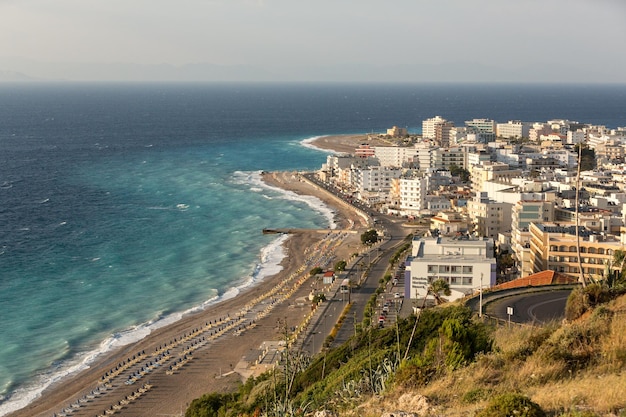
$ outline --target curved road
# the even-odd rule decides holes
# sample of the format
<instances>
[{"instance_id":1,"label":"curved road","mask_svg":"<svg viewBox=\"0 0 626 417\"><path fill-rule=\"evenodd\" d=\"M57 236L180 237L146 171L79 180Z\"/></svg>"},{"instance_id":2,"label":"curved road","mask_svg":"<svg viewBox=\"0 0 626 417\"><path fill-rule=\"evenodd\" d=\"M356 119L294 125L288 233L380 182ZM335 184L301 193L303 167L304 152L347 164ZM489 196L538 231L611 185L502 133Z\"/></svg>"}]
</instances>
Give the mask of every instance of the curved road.
<instances>
[{"instance_id":1,"label":"curved road","mask_svg":"<svg viewBox=\"0 0 626 417\"><path fill-rule=\"evenodd\" d=\"M486 306L485 310L485 314L497 317L504 320L510 320L507 311L508 306L513 308L513 314L510 319L512 322L521 323L538 323L543 324L553 320L561 320L564 316L566 302L571 290L555 290L545 292L521 294L493 301Z\"/></svg>"}]
</instances>

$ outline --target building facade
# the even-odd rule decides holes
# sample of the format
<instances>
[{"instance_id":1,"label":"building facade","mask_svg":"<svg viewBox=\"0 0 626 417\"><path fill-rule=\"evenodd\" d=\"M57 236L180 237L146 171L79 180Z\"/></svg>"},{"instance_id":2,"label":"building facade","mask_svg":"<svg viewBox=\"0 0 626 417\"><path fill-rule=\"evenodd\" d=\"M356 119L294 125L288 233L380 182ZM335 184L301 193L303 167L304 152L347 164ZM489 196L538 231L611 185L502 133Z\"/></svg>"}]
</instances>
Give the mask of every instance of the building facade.
<instances>
[{"instance_id":1,"label":"building facade","mask_svg":"<svg viewBox=\"0 0 626 417\"><path fill-rule=\"evenodd\" d=\"M490 240L476 239L460 239L440 237L415 238L412 243L412 255L408 261L407 269L409 276L407 288L409 297L413 299L422 299L427 296L428 287L435 280L442 279L448 283L452 293L449 299L455 300L475 292L482 288L488 288L496 284L496 261L493 255L493 244Z\"/></svg>"}]
</instances>

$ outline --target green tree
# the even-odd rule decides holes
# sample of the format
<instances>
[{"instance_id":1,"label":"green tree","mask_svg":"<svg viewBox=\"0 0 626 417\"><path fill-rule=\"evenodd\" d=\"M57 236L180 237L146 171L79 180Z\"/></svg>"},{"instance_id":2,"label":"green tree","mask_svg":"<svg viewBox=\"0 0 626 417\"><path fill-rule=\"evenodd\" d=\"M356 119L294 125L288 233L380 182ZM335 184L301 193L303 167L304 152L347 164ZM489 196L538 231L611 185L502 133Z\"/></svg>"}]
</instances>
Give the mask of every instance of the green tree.
<instances>
[{"instance_id":1,"label":"green tree","mask_svg":"<svg viewBox=\"0 0 626 417\"><path fill-rule=\"evenodd\" d=\"M581 171L593 170L597 165L595 150L589 148L585 143L582 147L580 155L581 155L579 163L580 163L580 167ZM577 144L575 148L578 154L580 144Z\"/></svg>"},{"instance_id":2,"label":"green tree","mask_svg":"<svg viewBox=\"0 0 626 417\"><path fill-rule=\"evenodd\" d=\"M378 240L378 234L376 230L375 229L371 229L361 234L361 242L364 244L370 245L376 243Z\"/></svg>"},{"instance_id":3,"label":"green tree","mask_svg":"<svg viewBox=\"0 0 626 417\"><path fill-rule=\"evenodd\" d=\"M316 267L312 269L311 269L309 273L312 276L319 274L323 272L323 269L320 267Z\"/></svg>"},{"instance_id":4,"label":"green tree","mask_svg":"<svg viewBox=\"0 0 626 417\"><path fill-rule=\"evenodd\" d=\"M229 394L209 393L211 394L206 394L199 398L192 401L185 414L185 417L218 417L220 409L228 405L231 395Z\"/></svg>"},{"instance_id":5,"label":"green tree","mask_svg":"<svg viewBox=\"0 0 626 417\"><path fill-rule=\"evenodd\" d=\"M612 262L612 266L610 269L616 273L617 275L613 281L614 284L620 283L624 282L626 267L626 251L622 250L615 250L613 255Z\"/></svg>"},{"instance_id":6,"label":"green tree","mask_svg":"<svg viewBox=\"0 0 626 417\"><path fill-rule=\"evenodd\" d=\"M442 279L437 279L432 282L428 288L428 294L432 294L435 300L438 305L444 303L446 300L441 297L442 294L446 296L451 296L451 291L448 282Z\"/></svg>"},{"instance_id":7,"label":"green tree","mask_svg":"<svg viewBox=\"0 0 626 417\"><path fill-rule=\"evenodd\" d=\"M334 264L334 270L337 271L344 271L347 265L346 261L344 260L340 260Z\"/></svg>"},{"instance_id":8,"label":"green tree","mask_svg":"<svg viewBox=\"0 0 626 417\"><path fill-rule=\"evenodd\" d=\"M463 182L468 182L470 179L470 174L468 170L460 167L455 164L451 164L449 167L449 170L452 176L458 176L461 180Z\"/></svg>"}]
</instances>

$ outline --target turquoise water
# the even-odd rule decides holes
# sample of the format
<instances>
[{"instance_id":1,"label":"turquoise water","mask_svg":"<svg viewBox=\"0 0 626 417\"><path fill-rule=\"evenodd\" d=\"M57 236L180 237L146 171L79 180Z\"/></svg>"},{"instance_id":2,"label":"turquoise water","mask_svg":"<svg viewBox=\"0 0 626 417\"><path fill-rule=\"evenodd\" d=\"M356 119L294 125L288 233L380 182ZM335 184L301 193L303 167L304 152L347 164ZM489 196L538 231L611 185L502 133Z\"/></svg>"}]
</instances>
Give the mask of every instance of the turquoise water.
<instances>
[{"instance_id":1,"label":"turquoise water","mask_svg":"<svg viewBox=\"0 0 626 417\"><path fill-rule=\"evenodd\" d=\"M277 238L260 233L264 227L326 227L332 222L330 211L316 199L306 199L265 186L260 180L261 170L316 169L325 161L326 153L302 145L303 141L317 135L382 131L396 124L417 132L423 119L439 114L458 123L477 117L490 117L502 122L510 119L541 120L557 117L616 126L625 125L626 89L553 88L483 87L404 86L102 85L3 85L0 93L0 416L28 403L50 383L87 365L100 353L143 337L155 328L179 319L183 313L237 294L239 289L276 272L283 255Z\"/></svg>"}]
</instances>

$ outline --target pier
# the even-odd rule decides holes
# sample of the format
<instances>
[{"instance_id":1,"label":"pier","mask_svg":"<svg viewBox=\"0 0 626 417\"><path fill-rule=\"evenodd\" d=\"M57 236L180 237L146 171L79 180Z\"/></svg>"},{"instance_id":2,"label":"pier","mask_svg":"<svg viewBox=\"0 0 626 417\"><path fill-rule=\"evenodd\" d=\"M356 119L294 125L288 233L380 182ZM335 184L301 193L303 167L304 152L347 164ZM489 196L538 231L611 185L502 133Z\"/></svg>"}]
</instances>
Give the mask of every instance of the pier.
<instances>
[{"instance_id":1,"label":"pier","mask_svg":"<svg viewBox=\"0 0 626 417\"><path fill-rule=\"evenodd\" d=\"M354 230L346 229L316 229L294 228L266 228L262 229L262 234L295 234L307 232L313 232L326 234L329 233L358 233Z\"/></svg>"}]
</instances>

